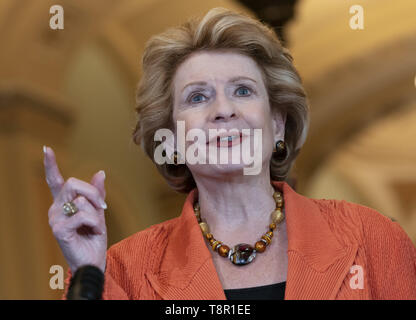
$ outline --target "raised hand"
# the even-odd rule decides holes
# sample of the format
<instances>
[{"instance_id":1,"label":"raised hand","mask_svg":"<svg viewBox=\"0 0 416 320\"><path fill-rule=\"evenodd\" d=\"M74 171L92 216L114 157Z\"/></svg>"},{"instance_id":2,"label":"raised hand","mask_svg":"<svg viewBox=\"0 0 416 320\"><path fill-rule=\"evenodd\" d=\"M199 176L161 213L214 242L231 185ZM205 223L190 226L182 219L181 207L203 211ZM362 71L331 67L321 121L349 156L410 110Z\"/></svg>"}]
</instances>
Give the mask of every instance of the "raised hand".
<instances>
[{"instance_id":1,"label":"raised hand","mask_svg":"<svg viewBox=\"0 0 416 320\"><path fill-rule=\"evenodd\" d=\"M53 150L48 147L44 147L44 163L46 179L54 200L48 211L49 221L53 233L73 274L81 265L95 265L104 272L106 264L107 236L104 211L107 207L104 200L106 195L104 185L105 175L104 171L97 172L92 178L90 183L71 177L65 181L60 173ZM63 207L66 202L72 202L79 209L74 215L66 215Z\"/></svg>"}]
</instances>

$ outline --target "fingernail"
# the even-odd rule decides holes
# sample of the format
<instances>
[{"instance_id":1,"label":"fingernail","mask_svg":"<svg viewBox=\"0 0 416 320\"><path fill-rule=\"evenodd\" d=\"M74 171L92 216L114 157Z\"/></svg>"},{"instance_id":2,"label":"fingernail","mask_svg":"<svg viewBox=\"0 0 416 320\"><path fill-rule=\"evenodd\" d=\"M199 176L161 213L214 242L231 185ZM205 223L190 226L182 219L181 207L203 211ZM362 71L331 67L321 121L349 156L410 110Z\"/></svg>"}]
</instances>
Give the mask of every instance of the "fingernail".
<instances>
[{"instance_id":1,"label":"fingernail","mask_svg":"<svg viewBox=\"0 0 416 320\"><path fill-rule=\"evenodd\" d=\"M46 146L44 144L43 149L44 154L46 154Z\"/></svg>"},{"instance_id":2,"label":"fingernail","mask_svg":"<svg viewBox=\"0 0 416 320\"><path fill-rule=\"evenodd\" d=\"M100 202L101 204L102 209L107 209L107 206L105 202L101 200Z\"/></svg>"},{"instance_id":3,"label":"fingernail","mask_svg":"<svg viewBox=\"0 0 416 320\"><path fill-rule=\"evenodd\" d=\"M98 171L102 174L105 179L106 175L104 171L105 170L103 170Z\"/></svg>"}]
</instances>

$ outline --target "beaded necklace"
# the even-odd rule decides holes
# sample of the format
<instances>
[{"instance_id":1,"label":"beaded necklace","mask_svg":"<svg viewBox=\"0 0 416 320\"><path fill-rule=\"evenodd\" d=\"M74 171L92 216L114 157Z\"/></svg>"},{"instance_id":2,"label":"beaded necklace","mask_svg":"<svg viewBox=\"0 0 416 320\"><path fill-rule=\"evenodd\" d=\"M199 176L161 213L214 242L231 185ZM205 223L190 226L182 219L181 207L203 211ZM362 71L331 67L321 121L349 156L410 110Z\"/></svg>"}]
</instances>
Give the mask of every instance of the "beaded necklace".
<instances>
[{"instance_id":1,"label":"beaded necklace","mask_svg":"<svg viewBox=\"0 0 416 320\"><path fill-rule=\"evenodd\" d=\"M274 191L273 197L276 203L276 209L271 214L271 222L268 227L269 231L264 234L259 241L255 243L254 247L248 244L242 243L238 244L231 249L220 241L215 239L212 234L206 221L203 221L201 217L199 202L194 203L194 212L202 232L204 236L209 242L213 251L217 251L220 256L230 259L232 263L239 266L248 264L253 261L256 256L256 252L261 253L265 251L267 246L271 244L274 229L275 230L277 225L281 223L284 219L283 206L283 195L278 191Z\"/></svg>"}]
</instances>

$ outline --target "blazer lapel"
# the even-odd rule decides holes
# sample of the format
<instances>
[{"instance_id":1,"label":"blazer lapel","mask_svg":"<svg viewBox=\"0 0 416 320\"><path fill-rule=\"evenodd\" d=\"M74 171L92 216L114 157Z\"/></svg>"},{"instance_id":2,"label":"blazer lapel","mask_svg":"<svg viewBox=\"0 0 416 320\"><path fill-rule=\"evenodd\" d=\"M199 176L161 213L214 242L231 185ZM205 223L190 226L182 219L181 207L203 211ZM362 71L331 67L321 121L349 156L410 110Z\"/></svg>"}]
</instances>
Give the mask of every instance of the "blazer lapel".
<instances>
[{"instance_id":1,"label":"blazer lapel","mask_svg":"<svg viewBox=\"0 0 416 320\"><path fill-rule=\"evenodd\" d=\"M297 193L285 182L273 182L276 188L283 191L286 214L286 220L288 243L288 271L285 295L285 299L335 299L338 292L352 265L359 245L353 243L343 246L334 235L316 203L312 200Z\"/></svg>"}]
</instances>

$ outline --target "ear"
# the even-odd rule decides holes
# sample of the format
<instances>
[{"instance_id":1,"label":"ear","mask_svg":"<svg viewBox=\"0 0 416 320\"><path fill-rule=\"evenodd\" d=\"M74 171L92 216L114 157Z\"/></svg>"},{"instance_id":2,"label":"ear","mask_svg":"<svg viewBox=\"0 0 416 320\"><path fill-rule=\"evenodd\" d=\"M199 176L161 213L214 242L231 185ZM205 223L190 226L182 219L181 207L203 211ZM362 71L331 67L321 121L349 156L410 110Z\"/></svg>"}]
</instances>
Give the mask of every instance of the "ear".
<instances>
[{"instance_id":1,"label":"ear","mask_svg":"<svg viewBox=\"0 0 416 320\"><path fill-rule=\"evenodd\" d=\"M272 115L273 133L275 141L275 142L279 140L284 140L285 136L285 130L287 115L287 113L281 110L277 111L272 111Z\"/></svg>"}]
</instances>

